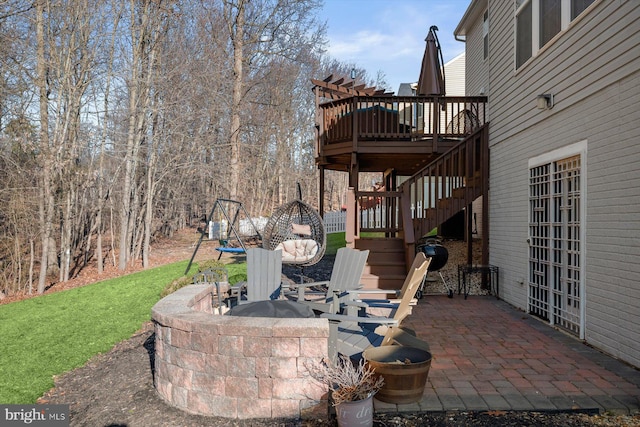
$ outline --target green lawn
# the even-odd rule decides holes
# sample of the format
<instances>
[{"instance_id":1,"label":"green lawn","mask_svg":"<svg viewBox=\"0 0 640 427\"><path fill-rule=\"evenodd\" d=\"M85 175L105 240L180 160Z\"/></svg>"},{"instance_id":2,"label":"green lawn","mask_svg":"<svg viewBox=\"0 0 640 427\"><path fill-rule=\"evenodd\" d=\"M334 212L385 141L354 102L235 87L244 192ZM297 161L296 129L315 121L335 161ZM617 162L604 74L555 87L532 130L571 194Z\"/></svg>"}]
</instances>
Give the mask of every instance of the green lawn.
<instances>
[{"instance_id":1,"label":"green lawn","mask_svg":"<svg viewBox=\"0 0 640 427\"><path fill-rule=\"evenodd\" d=\"M346 245L345 235L344 231L340 233L333 233L327 234L327 245L325 253L331 255L335 255L338 249Z\"/></svg>"},{"instance_id":2,"label":"green lawn","mask_svg":"<svg viewBox=\"0 0 640 427\"><path fill-rule=\"evenodd\" d=\"M150 320L152 306L159 300L162 290L175 279L183 276L188 261L180 262L61 292L54 293L0 306L0 404L26 404L33 403L54 385L53 377L83 365L94 355L108 351L117 343L128 338L139 329L144 322ZM338 248L345 246L345 233L332 233L327 236L327 254L335 254ZM246 277L246 262L226 265L230 277ZM190 274L195 274L197 266L193 265Z\"/></svg>"},{"instance_id":3,"label":"green lawn","mask_svg":"<svg viewBox=\"0 0 640 427\"><path fill-rule=\"evenodd\" d=\"M35 403L36 399L53 386L53 377L83 365L94 355L107 351L115 344L128 338L150 319L151 308L160 298L160 294L164 287L175 279L182 276L188 261L184 261L81 287L0 306L0 337L1 341L0 364L0 404L22 404ZM246 271L246 263L228 265L230 276Z\"/></svg>"}]
</instances>

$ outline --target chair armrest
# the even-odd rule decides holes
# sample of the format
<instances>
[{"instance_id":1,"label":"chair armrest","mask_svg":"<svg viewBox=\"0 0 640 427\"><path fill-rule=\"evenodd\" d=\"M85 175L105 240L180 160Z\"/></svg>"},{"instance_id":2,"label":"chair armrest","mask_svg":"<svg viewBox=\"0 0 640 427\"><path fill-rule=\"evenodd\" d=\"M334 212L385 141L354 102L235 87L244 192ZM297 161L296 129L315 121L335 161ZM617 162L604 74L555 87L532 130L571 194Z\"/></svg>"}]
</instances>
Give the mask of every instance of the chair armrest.
<instances>
[{"instance_id":1,"label":"chair armrest","mask_svg":"<svg viewBox=\"0 0 640 427\"><path fill-rule=\"evenodd\" d=\"M346 291L350 294L357 294L355 295L362 294L393 294L397 296L400 294L400 290L377 289L376 289L358 289L354 290L350 290Z\"/></svg>"},{"instance_id":2,"label":"chair armrest","mask_svg":"<svg viewBox=\"0 0 640 427\"><path fill-rule=\"evenodd\" d=\"M300 301L304 301L305 299L305 289L317 286L325 285L329 283L329 281L320 281L318 282L306 283L296 284L298 295L297 300Z\"/></svg>"},{"instance_id":3,"label":"chair armrest","mask_svg":"<svg viewBox=\"0 0 640 427\"><path fill-rule=\"evenodd\" d=\"M361 300L361 302L365 304L369 307L388 308L397 308L400 304L402 300L400 299L391 299L387 300ZM417 305L418 301L417 298L412 298L409 303L411 305Z\"/></svg>"},{"instance_id":4,"label":"chair armrest","mask_svg":"<svg viewBox=\"0 0 640 427\"><path fill-rule=\"evenodd\" d=\"M330 281L317 281L319 282L303 283L297 284L297 283L290 285L293 287L303 288L307 288L322 285L326 285L330 283Z\"/></svg>"},{"instance_id":5,"label":"chair armrest","mask_svg":"<svg viewBox=\"0 0 640 427\"><path fill-rule=\"evenodd\" d=\"M242 282L238 282L234 285L230 285L229 287L229 291L232 292L236 292L244 288L246 288L247 284L247 282L245 281L240 281Z\"/></svg>"},{"instance_id":6,"label":"chair armrest","mask_svg":"<svg viewBox=\"0 0 640 427\"><path fill-rule=\"evenodd\" d=\"M344 315L328 313L322 313L321 316L323 318L327 318L331 322L344 322L365 323L369 324L390 325L397 325L399 322L395 319L383 317L365 317Z\"/></svg>"}]
</instances>

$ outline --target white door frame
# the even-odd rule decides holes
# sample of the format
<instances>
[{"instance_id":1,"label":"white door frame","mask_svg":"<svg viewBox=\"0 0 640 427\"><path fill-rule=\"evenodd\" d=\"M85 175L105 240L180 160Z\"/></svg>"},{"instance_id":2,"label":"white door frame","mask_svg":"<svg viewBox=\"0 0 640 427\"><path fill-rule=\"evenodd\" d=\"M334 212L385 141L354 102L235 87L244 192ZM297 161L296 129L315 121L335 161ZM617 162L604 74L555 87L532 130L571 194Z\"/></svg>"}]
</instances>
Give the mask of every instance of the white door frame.
<instances>
[{"instance_id":1,"label":"white door frame","mask_svg":"<svg viewBox=\"0 0 640 427\"><path fill-rule=\"evenodd\" d=\"M552 164L567 158L580 155L580 204L579 208L580 214L580 229L579 236L580 242L579 269L580 281L579 285L580 295L580 316L579 335L580 339L585 339L585 317L587 300L586 283L586 233L587 179L587 140L584 140L540 155L529 159L528 164L529 171L533 168L547 164ZM530 307L530 284L527 287L527 307ZM550 323L553 323L553 314L550 308L549 313ZM529 261L529 257L527 257L527 269L528 275L530 270ZM531 223L530 206L528 206L529 216L528 223ZM549 304L552 304L553 298L549 294ZM527 282L529 282L529 276L527 276ZM529 235L529 241L531 241L531 236Z\"/></svg>"}]
</instances>

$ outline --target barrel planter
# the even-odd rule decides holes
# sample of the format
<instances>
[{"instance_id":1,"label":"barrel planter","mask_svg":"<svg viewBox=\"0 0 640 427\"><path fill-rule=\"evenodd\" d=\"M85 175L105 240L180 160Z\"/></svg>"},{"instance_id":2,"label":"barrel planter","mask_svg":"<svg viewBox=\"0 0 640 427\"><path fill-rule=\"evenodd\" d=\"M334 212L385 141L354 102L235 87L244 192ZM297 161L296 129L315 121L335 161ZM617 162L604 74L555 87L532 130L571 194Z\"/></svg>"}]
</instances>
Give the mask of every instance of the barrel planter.
<instances>
[{"instance_id":1,"label":"barrel planter","mask_svg":"<svg viewBox=\"0 0 640 427\"><path fill-rule=\"evenodd\" d=\"M381 375L384 379L384 385L375 396L378 400L389 403L401 404L418 402L422 397L431 363L432 355L427 351L415 348L395 345L373 347L364 351L363 356L367 362L375 371L377 375Z\"/></svg>"}]
</instances>

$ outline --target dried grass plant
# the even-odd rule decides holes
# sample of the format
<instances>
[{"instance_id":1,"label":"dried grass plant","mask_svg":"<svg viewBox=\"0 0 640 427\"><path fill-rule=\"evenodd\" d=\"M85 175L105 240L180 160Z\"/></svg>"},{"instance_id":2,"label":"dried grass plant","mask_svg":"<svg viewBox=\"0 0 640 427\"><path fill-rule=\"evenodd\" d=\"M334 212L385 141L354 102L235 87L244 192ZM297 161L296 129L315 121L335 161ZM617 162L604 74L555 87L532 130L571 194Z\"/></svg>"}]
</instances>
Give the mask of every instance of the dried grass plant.
<instances>
[{"instance_id":1,"label":"dried grass plant","mask_svg":"<svg viewBox=\"0 0 640 427\"><path fill-rule=\"evenodd\" d=\"M315 366L309 370L313 378L320 382L327 384L332 391L333 407L345 402L363 400L375 394L384 384L384 380L381 376L377 376L372 368L365 364L363 359L357 365L348 357L340 355L339 359L335 364L325 360L323 363Z\"/></svg>"}]
</instances>

